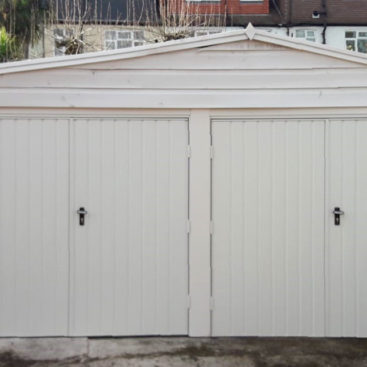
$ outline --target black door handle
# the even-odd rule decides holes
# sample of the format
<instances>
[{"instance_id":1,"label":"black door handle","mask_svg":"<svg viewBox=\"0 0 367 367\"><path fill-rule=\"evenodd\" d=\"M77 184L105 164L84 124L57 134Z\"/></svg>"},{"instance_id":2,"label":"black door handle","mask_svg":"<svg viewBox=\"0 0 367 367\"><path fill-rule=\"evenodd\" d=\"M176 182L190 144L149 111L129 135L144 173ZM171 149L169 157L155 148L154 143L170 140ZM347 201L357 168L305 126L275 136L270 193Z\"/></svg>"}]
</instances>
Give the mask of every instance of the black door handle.
<instances>
[{"instance_id":1,"label":"black door handle","mask_svg":"<svg viewBox=\"0 0 367 367\"><path fill-rule=\"evenodd\" d=\"M340 216L343 215L344 215L344 211L342 211L339 207L335 207L333 211L334 217L334 224L337 226L341 225L340 224Z\"/></svg>"},{"instance_id":2,"label":"black door handle","mask_svg":"<svg viewBox=\"0 0 367 367\"><path fill-rule=\"evenodd\" d=\"M88 213L85 209L84 207L80 207L77 211L77 213L79 216L79 224L82 226L84 226L85 222L85 215L89 214Z\"/></svg>"}]
</instances>

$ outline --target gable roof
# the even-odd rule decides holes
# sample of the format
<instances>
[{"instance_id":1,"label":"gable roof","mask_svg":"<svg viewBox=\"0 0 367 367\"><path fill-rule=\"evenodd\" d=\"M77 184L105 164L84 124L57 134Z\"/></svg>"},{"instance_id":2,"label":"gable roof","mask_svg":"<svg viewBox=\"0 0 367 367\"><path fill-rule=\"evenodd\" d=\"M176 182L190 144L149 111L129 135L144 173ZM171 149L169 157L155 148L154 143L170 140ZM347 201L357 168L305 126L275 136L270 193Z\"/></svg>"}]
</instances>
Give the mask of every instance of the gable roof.
<instances>
[{"instance_id":1,"label":"gable roof","mask_svg":"<svg viewBox=\"0 0 367 367\"><path fill-rule=\"evenodd\" d=\"M257 29L250 23L245 30L230 31L218 34L178 40L146 45L132 48L107 51L103 51L77 55L63 56L4 63L0 67L0 74L16 73L21 72L56 68L90 64L122 60L191 49L207 47L222 44L242 41L247 40L253 40L266 43L330 57L365 65L367 65L367 55L351 51L343 50L332 47L290 37L272 34L266 31Z\"/></svg>"}]
</instances>

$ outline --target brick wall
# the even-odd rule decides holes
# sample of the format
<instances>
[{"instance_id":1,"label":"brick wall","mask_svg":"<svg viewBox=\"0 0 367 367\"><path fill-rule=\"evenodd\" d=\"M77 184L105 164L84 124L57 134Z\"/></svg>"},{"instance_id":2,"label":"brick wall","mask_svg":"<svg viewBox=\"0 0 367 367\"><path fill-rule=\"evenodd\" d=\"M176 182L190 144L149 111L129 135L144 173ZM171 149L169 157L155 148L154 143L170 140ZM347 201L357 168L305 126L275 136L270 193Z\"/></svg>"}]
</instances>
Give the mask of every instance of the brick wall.
<instances>
[{"instance_id":1,"label":"brick wall","mask_svg":"<svg viewBox=\"0 0 367 367\"><path fill-rule=\"evenodd\" d=\"M213 2L209 1L204 2L200 3L195 2L189 2L186 0L170 0L170 9L171 13L176 14L180 13L182 11L188 12L192 14L227 14L231 15L250 14L269 14L269 0L256 1L252 2L248 2L237 0L222 0Z\"/></svg>"},{"instance_id":2,"label":"brick wall","mask_svg":"<svg viewBox=\"0 0 367 367\"><path fill-rule=\"evenodd\" d=\"M294 25L301 24L309 24L322 25L326 19L328 24L340 25L344 24L367 25L367 0L327 0L323 2L322 0L278 0L284 20L282 22ZM312 12L316 10L319 11L324 11L323 4L325 2L327 14L326 17L322 15L317 19L312 18Z\"/></svg>"}]
</instances>

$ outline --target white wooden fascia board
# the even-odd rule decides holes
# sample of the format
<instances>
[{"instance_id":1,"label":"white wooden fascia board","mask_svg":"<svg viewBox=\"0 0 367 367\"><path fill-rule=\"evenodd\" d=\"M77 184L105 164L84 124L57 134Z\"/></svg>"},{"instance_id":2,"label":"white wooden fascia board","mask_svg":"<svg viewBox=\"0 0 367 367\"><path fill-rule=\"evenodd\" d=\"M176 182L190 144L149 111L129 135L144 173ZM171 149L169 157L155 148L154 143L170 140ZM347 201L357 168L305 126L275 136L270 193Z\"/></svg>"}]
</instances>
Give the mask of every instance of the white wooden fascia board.
<instances>
[{"instance_id":1,"label":"white wooden fascia board","mask_svg":"<svg viewBox=\"0 0 367 367\"><path fill-rule=\"evenodd\" d=\"M185 50L196 48L207 47L215 45L240 41L248 39L244 29L235 31L225 32L220 34L208 35L197 37L152 44L121 50L102 51L91 53L76 55L53 57L42 59L20 61L18 62L11 62L0 65L0 74L16 73L30 71L54 68L76 66L81 65L115 61L152 55Z\"/></svg>"},{"instance_id":2,"label":"white wooden fascia board","mask_svg":"<svg viewBox=\"0 0 367 367\"><path fill-rule=\"evenodd\" d=\"M124 91L112 92L108 90L89 91L85 93L74 91L66 94L62 92L36 91L12 90L12 94L7 90L0 90L0 108L94 108L108 108L119 109L123 108L180 109L239 108L293 108L338 107L366 107L366 88L349 89L341 88L339 89L326 90L318 89L305 91L299 90L275 90L264 93L249 91L232 91L234 90L212 92L203 90L193 91L185 91L181 90L155 93L147 91L140 92Z\"/></svg>"},{"instance_id":3,"label":"white wooden fascia board","mask_svg":"<svg viewBox=\"0 0 367 367\"><path fill-rule=\"evenodd\" d=\"M339 49L326 45L318 44L313 42L300 39L295 39L291 37L272 34L268 32L261 30L256 29L254 34L251 39L262 42L269 43L290 48L296 49L302 51L308 52L340 59L353 62L362 64L367 65L367 55L361 54L355 54L351 51L343 50Z\"/></svg>"}]
</instances>

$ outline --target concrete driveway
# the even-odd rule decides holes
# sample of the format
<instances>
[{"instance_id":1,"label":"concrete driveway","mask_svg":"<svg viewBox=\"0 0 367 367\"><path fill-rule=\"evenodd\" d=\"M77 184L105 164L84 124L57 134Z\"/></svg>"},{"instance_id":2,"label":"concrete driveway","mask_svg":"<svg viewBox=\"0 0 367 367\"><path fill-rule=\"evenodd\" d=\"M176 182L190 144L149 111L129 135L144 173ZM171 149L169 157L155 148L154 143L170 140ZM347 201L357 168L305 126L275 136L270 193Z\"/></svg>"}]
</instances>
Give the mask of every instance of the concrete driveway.
<instances>
[{"instance_id":1,"label":"concrete driveway","mask_svg":"<svg viewBox=\"0 0 367 367\"><path fill-rule=\"evenodd\" d=\"M165 338L105 338L101 339L73 338L40 338L18 339L0 339L0 367L10 366L19 367L41 367L62 366L75 367L79 366L106 367L118 366L125 367L182 367L186 366L205 367L305 367L332 367L336 366L351 367L367 367L367 339L337 339L303 338L187 338L180 337Z\"/></svg>"}]
</instances>

